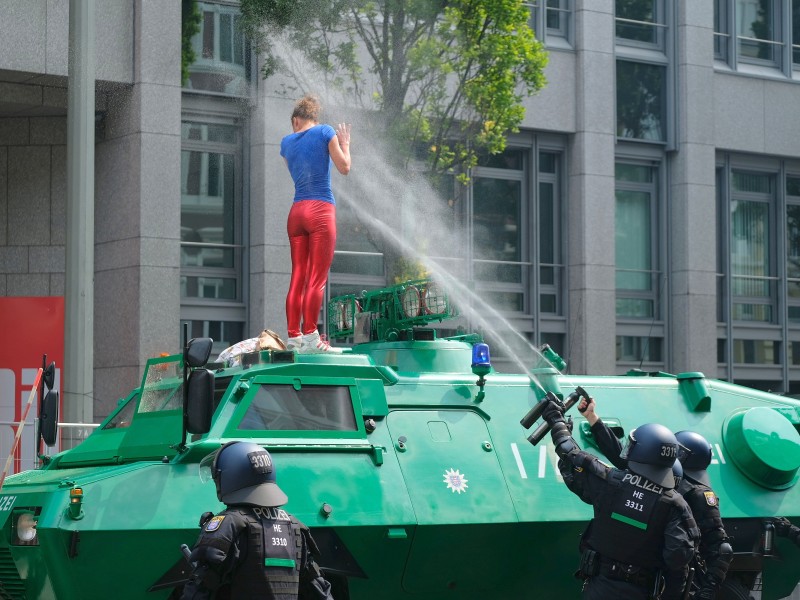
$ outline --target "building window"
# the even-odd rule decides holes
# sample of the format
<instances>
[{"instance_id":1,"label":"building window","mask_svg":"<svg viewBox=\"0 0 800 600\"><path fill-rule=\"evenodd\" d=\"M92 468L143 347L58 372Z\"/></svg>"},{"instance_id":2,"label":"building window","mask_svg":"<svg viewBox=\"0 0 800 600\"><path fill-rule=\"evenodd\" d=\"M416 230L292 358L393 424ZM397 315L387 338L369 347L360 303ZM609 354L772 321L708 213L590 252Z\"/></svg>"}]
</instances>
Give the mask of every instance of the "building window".
<instances>
[{"instance_id":1,"label":"building window","mask_svg":"<svg viewBox=\"0 0 800 600\"><path fill-rule=\"evenodd\" d=\"M667 118L666 81L667 69L665 65L651 64L617 59L616 68L617 120L617 137L662 142L667 141Z\"/></svg>"},{"instance_id":2,"label":"building window","mask_svg":"<svg viewBox=\"0 0 800 600\"><path fill-rule=\"evenodd\" d=\"M539 155L538 184L538 198L539 282L539 310L540 314L559 316L564 314L563 305L563 288L565 273L563 253L563 229L561 213L560 168L561 157L558 153L542 151Z\"/></svg>"},{"instance_id":3,"label":"building window","mask_svg":"<svg viewBox=\"0 0 800 600\"><path fill-rule=\"evenodd\" d=\"M616 359L619 364L639 365L643 363L664 363L663 344L663 339L659 338L643 336L616 336Z\"/></svg>"},{"instance_id":4,"label":"building window","mask_svg":"<svg viewBox=\"0 0 800 600\"><path fill-rule=\"evenodd\" d=\"M732 296L731 317L734 321L754 321L770 324L775 321L776 281L771 250L774 244L770 207L774 204L773 177L767 174L734 171L732 175L732 194L730 206L731 246L731 292Z\"/></svg>"},{"instance_id":5,"label":"building window","mask_svg":"<svg viewBox=\"0 0 800 600\"><path fill-rule=\"evenodd\" d=\"M759 62L763 61L774 64L779 62L781 46L779 20L780 13L779 0L736 0L736 30L739 56L741 60Z\"/></svg>"},{"instance_id":6,"label":"building window","mask_svg":"<svg viewBox=\"0 0 800 600\"><path fill-rule=\"evenodd\" d=\"M799 273L797 261L800 251L800 166L796 162L722 154L718 172L720 273L722 304L720 309L719 344L720 374L731 381L778 392L787 391L800 381L800 367L794 364L794 352L800 342L800 299L797 288Z\"/></svg>"},{"instance_id":7,"label":"building window","mask_svg":"<svg viewBox=\"0 0 800 600\"><path fill-rule=\"evenodd\" d=\"M799 0L714 0L714 49L716 58L728 62L734 69L740 63L782 68L787 61L797 63L800 58L797 46L800 27L798 13L800 6ZM792 48L785 47L788 42Z\"/></svg>"},{"instance_id":8,"label":"building window","mask_svg":"<svg viewBox=\"0 0 800 600\"><path fill-rule=\"evenodd\" d=\"M792 18L792 59L795 68L800 68L800 0L792 0L792 6L791 10Z\"/></svg>"},{"instance_id":9,"label":"building window","mask_svg":"<svg viewBox=\"0 0 800 600\"><path fill-rule=\"evenodd\" d=\"M800 328L800 176L793 176L789 175L786 182L786 229L786 264L788 307L788 320L790 324ZM800 352L796 357L800 362Z\"/></svg>"},{"instance_id":10,"label":"building window","mask_svg":"<svg viewBox=\"0 0 800 600\"><path fill-rule=\"evenodd\" d=\"M524 260L530 253L522 236L523 224L530 218L527 203L522 199L528 195L524 185L523 161L526 155L521 151L508 151L499 157L490 157L480 162L486 166L476 168L472 186L472 234L473 278L488 290L482 295L496 308L504 312L524 312L526 291L530 263Z\"/></svg>"},{"instance_id":11,"label":"building window","mask_svg":"<svg viewBox=\"0 0 800 600\"><path fill-rule=\"evenodd\" d=\"M547 343L559 353L565 353L566 326L564 316L565 292L564 235L563 212L563 154L560 148L545 147L535 137L532 145L511 147L502 154L482 157L473 170L466 215L470 244L465 253L471 258L466 279L473 281L476 292L493 308L505 317L514 319L514 328L534 345ZM495 352L500 363L512 359L500 345Z\"/></svg>"},{"instance_id":12,"label":"building window","mask_svg":"<svg viewBox=\"0 0 800 600\"><path fill-rule=\"evenodd\" d=\"M532 174L531 151L524 149L509 149L504 154L482 158L473 172L471 214L471 276L492 306L504 313L563 315L562 290L564 273L561 233L560 153L540 150L536 155L538 160Z\"/></svg>"},{"instance_id":13,"label":"building window","mask_svg":"<svg viewBox=\"0 0 800 600\"><path fill-rule=\"evenodd\" d=\"M714 0L714 55L717 60L729 61L730 43L730 13L728 0Z\"/></svg>"},{"instance_id":14,"label":"building window","mask_svg":"<svg viewBox=\"0 0 800 600\"><path fill-rule=\"evenodd\" d=\"M616 0L615 6L616 30L617 42L635 46L652 47L664 50L666 26L665 13L665 0Z\"/></svg>"},{"instance_id":15,"label":"building window","mask_svg":"<svg viewBox=\"0 0 800 600\"><path fill-rule=\"evenodd\" d=\"M656 316L658 280L660 276L658 266L657 236L654 230L657 197L655 168L647 165L616 163L615 251L616 255L616 287L617 291L616 312L618 317L651 319Z\"/></svg>"},{"instance_id":16,"label":"building window","mask_svg":"<svg viewBox=\"0 0 800 600\"><path fill-rule=\"evenodd\" d=\"M529 25L534 31L538 40L548 45L565 45L570 43L572 32L572 0L531 0L522 3L529 7L531 14Z\"/></svg>"},{"instance_id":17,"label":"building window","mask_svg":"<svg viewBox=\"0 0 800 600\"><path fill-rule=\"evenodd\" d=\"M250 73L250 46L242 31L240 10L238 6L208 2L197 2L202 15L199 32L191 39L196 59L189 68L190 74L186 89L237 96L248 96Z\"/></svg>"},{"instance_id":18,"label":"building window","mask_svg":"<svg viewBox=\"0 0 800 600\"><path fill-rule=\"evenodd\" d=\"M181 319L192 323L192 334L213 337L218 351L242 339L245 319L242 284L242 205L239 128L234 125L193 121L182 122L181 201Z\"/></svg>"},{"instance_id":19,"label":"building window","mask_svg":"<svg viewBox=\"0 0 800 600\"><path fill-rule=\"evenodd\" d=\"M663 363L663 324L660 305L662 281L661 254L659 247L660 236L657 227L659 220L658 167L644 162L626 162L618 161L615 168L616 185L615 232L616 275L617 361L621 363Z\"/></svg>"}]
</instances>

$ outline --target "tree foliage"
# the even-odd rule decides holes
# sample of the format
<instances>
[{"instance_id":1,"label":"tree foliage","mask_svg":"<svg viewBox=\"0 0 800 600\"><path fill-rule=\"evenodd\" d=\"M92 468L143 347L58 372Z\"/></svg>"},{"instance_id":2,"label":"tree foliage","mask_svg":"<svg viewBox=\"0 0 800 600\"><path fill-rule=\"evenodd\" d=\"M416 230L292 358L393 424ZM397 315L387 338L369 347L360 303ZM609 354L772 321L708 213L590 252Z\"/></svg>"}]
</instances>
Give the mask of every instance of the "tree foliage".
<instances>
[{"instance_id":1,"label":"tree foliage","mask_svg":"<svg viewBox=\"0 0 800 600\"><path fill-rule=\"evenodd\" d=\"M433 172L462 171L475 164L478 152L498 153L505 148L507 134L517 131L524 117L523 97L537 93L545 84L544 70L548 57L528 25L529 9L519 0L241 0L241 8L248 32L264 53L264 77L279 71L292 75L290 63L276 50L276 42L287 43L293 56L300 56L319 70L327 87L335 87L352 105L372 109L384 137L399 141L394 155L406 161L422 152Z\"/></svg>"},{"instance_id":2,"label":"tree foliage","mask_svg":"<svg viewBox=\"0 0 800 600\"><path fill-rule=\"evenodd\" d=\"M192 37L200 31L200 23L202 19L202 14L197 4L196 0L182 0L182 60L181 64L182 78L182 85L186 84L189 78L189 68L196 58L192 43Z\"/></svg>"}]
</instances>

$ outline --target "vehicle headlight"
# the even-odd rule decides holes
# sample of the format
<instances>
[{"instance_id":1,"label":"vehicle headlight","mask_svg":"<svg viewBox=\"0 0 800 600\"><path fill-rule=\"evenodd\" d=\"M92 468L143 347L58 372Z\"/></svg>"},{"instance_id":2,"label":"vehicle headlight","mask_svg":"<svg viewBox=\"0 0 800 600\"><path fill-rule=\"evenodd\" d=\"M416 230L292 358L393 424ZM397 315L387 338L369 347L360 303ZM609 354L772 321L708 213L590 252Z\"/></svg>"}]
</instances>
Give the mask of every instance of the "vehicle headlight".
<instances>
[{"instance_id":1,"label":"vehicle headlight","mask_svg":"<svg viewBox=\"0 0 800 600\"><path fill-rule=\"evenodd\" d=\"M419 290L413 285L406 288L401 295L401 304L403 312L406 318L413 318L419 316L421 312L421 300Z\"/></svg>"},{"instance_id":2,"label":"vehicle headlight","mask_svg":"<svg viewBox=\"0 0 800 600\"><path fill-rule=\"evenodd\" d=\"M38 545L37 524L37 520L35 512L31 510L21 510L15 512L13 516L13 545Z\"/></svg>"},{"instance_id":3,"label":"vehicle headlight","mask_svg":"<svg viewBox=\"0 0 800 600\"><path fill-rule=\"evenodd\" d=\"M446 294L439 284L435 282L428 282L422 295L422 301L424 309L427 314L446 314L449 307L449 303Z\"/></svg>"}]
</instances>

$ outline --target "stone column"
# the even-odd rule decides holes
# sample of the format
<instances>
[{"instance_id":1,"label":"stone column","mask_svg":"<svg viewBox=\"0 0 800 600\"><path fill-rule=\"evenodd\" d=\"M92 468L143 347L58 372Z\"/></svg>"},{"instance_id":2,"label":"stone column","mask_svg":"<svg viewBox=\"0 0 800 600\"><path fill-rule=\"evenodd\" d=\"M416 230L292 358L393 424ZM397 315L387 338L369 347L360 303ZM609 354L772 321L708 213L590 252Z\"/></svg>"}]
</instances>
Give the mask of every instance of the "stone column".
<instances>
[{"instance_id":1,"label":"stone column","mask_svg":"<svg viewBox=\"0 0 800 600\"><path fill-rule=\"evenodd\" d=\"M670 301L671 313L668 320L672 354L672 368L675 372L700 371L711 378L717 374L716 288L717 219L715 181L714 118L714 88L710 83L714 78L712 37L713 33L713 8L709 2L679 2L677 10L676 92L677 150L670 161L669 252Z\"/></svg>"},{"instance_id":2,"label":"stone column","mask_svg":"<svg viewBox=\"0 0 800 600\"><path fill-rule=\"evenodd\" d=\"M180 219L181 17L181 3L136 0L132 7L134 62L132 85L110 90L102 140L97 145L96 187L95 408L95 420L105 417L116 405L116 400L140 382L146 358L180 351Z\"/></svg>"},{"instance_id":3,"label":"stone column","mask_svg":"<svg viewBox=\"0 0 800 600\"><path fill-rule=\"evenodd\" d=\"M614 3L610 0L577 0L575 10L576 78L576 130L570 151L568 232L569 280L570 305L569 309L570 373L614 374L615 370L615 189L614 172L615 122Z\"/></svg>"},{"instance_id":4,"label":"stone column","mask_svg":"<svg viewBox=\"0 0 800 600\"><path fill-rule=\"evenodd\" d=\"M67 206L65 308L65 371L63 397L64 413L67 421L88 423L93 421L94 313L94 155L95 73L95 0L71 0L69 4L69 47L67 141Z\"/></svg>"},{"instance_id":5,"label":"stone column","mask_svg":"<svg viewBox=\"0 0 800 600\"><path fill-rule=\"evenodd\" d=\"M274 329L283 339L287 339L285 308L285 300L291 273L291 266L286 224L293 197L294 189L290 174L280 153L280 139L291 132L290 118L295 98L285 98L269 93L275 86L272 79L265 83L262 79L259 83L258 101L251 118L250 223L250 286L249 302L251 335L255 335L264 328Z\"/></svg>"}]
</instances>

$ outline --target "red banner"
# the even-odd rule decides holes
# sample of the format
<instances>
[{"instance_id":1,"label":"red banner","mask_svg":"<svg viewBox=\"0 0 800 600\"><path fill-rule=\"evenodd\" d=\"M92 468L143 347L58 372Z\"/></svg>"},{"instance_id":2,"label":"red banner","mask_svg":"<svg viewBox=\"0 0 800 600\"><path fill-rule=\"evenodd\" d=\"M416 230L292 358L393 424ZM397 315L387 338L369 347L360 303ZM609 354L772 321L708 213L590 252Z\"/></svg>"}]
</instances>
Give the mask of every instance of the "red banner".
<instances>
[{"instance_id":1,"label":"red banner","mask_svg":"<svg viewBox=\"0 0 800 600\"><path fill-rule=\"evenodd\" d=\"M64 351L64 297L0 297L0 462L4 462L12 447L15 435L38 370L43 366L43 355L47 356L47 365L54 361L56 365L54 389L60 391ZM39 416L39 401L37 397L28 415L10 472L17 472L34 467L37 452L35 419ZM59 415L63 414L60 406Z\"/></svg>"}]
</instances>

